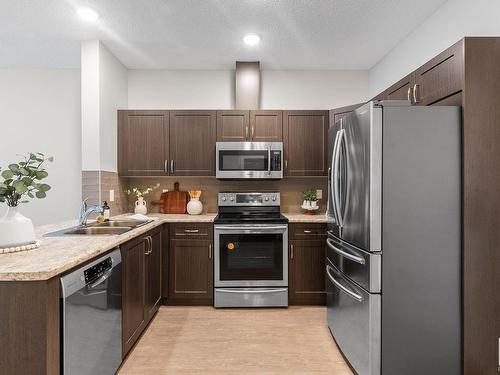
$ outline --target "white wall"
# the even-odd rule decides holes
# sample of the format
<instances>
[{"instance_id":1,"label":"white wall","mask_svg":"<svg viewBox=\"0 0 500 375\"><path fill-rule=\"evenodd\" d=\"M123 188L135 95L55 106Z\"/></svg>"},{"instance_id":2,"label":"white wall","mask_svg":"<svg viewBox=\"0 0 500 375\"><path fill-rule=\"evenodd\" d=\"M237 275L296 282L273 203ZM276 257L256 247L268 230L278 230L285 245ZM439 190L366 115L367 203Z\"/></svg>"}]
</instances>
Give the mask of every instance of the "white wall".
<instances>
[{"instance_id":1,"label":"white wall","mask_svg":"<svg viewBox=\"0 0 500 375\"><path fill-rule=\"evenodd\" d=\"M129 70L128 77L128 106L132 109L160 109L164 108L175 109L234 109L234 71L217 71L209 70L203 71L181 70ZM262 71L261 80L261 109L328 109L360 102L367 98L368 88L368 71L337 71Z\"/></svg>"},{"instance_id":2,"label":"white wall","mask_svg":"<svg viewBox=\"0 0 500 375\"><path fill-rule=\"evenodd\" d=\"M429 18L401 41L398 45L370 70L370 98L380 92L465 36L500 36L500 0L450 0L445 3Z\"/></svg>"},{"instance_id":3,"label":"white wall","mask_svg":"<svg viewBox=\"0 0 500 375\"><path fill-rule=\"evenodd\" d=\"M21 205L21 211L38 225L76 218L81 196L81 163L80 70L24 70L0 69L0 164L4 169L8 164L21 160L17 155L29 152L41 152L56 159L47 165L49 176L46 181L52 188L45 199L34 199L29 203ZM5 212L6 205L0 204L0 216Z\"/></svg>"},{"instance_id":4,"label":"white wall","mask_svg":"<svg viewBox=\"0 0 500 375\"><path fill-rule=\"evenodd\" d=\"M94 170L117 171L117 109L127 108L127 70L122 64L101 42L96 40L82 42L81 54L82 82L82 170Z\"/></svg>"}]
</instances>

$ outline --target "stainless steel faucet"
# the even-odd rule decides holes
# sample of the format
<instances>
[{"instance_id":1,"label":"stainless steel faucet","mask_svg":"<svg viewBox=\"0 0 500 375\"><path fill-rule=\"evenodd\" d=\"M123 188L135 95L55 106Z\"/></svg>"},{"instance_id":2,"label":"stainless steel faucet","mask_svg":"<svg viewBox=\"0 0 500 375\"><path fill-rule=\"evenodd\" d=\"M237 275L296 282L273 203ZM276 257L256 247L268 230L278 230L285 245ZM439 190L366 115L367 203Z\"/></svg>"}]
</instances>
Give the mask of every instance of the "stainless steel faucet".
<instances>
[{"instance_id":1,"label":"stainless steel faucet","mask_svg":"<svg viewBox=\"0 0 500 375\"><path fill-rule=\"evenodd\" d=\"M90 214L94 213L94 212L98 214L103 214L104 210L102 206L96 205L92 205L94 206L87 207L87 200L90 198L85 198L82 202L80 207L79 222L79 226L83 226L87 225L87 220Z\"/></svg>"}]
</instances>

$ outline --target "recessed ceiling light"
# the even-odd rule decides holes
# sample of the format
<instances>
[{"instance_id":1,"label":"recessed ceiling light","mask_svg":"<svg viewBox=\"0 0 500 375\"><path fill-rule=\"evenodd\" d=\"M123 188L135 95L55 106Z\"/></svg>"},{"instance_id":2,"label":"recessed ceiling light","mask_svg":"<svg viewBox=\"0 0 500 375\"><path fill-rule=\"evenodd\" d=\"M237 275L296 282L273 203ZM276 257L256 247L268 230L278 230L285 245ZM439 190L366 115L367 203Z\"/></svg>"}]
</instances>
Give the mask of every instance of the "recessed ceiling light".
<instances>
[{"instance_id":1,"label":"recessed ceiling light","mask_svg":"<svg viewBox=\"0 0 500 375\"><path fill-rule=\"evenodd\" d=\"M87 8L78 8L77 10L77 14L84 20L88 22L94 22L98 20L99 16L99 14L95 11L93 9Z\"/></svg>"},{"instance_id":2,"label":"recessed ceiling light","mask_svg":"<svg viewBox=\"0 0 500 375\"><path fill-rule=\"evenodd\" d=\"M260 38L257 34L253 34L253 33L251 34L246 34L243 38L244 43L250 46L254 46L258 44L260 42Z\"/></svg>"}]
</instances>

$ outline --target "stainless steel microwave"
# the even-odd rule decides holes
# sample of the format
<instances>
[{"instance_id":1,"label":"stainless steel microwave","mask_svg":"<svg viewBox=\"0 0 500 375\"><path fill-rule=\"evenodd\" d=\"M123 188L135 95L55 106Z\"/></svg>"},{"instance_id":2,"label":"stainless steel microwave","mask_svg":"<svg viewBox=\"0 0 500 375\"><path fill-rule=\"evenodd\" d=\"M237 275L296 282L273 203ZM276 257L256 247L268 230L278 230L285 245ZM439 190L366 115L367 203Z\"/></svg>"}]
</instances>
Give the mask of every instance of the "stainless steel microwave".
<instances>
[{"instance_id":1,"label":"stainless steel microwave","mask_svg":"<svg viewBox=\"0 0 500 375\"><path fill-rule=\"evenodd\" d=\"M281 179L283 176L283 142L216 142L216 179Z\"/></svg>"}]
</instances>

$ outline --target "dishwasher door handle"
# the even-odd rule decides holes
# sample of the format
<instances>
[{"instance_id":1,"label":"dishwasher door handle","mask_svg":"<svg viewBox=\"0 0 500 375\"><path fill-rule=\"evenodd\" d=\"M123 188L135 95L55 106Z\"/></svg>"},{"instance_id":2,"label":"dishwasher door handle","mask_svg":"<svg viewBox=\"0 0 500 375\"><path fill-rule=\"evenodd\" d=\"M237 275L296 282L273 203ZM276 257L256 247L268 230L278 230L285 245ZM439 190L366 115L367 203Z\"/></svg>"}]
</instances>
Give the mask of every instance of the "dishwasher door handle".
<instances>
[{"instance_id":1,"label":"dishwasher door handle","mask_svg":"<svg viewBox=\"0 0 500 375\"><path fill-rule=\"evenodd\" d=\"M111 275L113 271L113 269L111 268L107 271L100 277L95 281L87 285L88 289L92 289L98 286L108 279Z\"/></svg>"}]
</instances>

